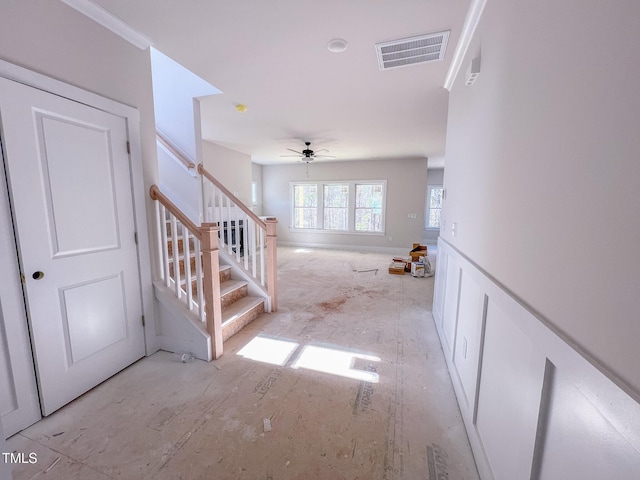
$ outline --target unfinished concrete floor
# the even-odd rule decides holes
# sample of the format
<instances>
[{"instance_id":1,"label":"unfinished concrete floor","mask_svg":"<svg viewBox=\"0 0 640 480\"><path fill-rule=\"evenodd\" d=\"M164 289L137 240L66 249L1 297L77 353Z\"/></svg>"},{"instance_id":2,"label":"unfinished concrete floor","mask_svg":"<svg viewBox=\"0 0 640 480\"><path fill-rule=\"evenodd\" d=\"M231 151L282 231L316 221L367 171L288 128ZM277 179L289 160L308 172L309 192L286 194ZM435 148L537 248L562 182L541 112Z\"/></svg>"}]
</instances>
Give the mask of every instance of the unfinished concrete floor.
<instances>
[{"instance_id":1,"label":"unfinished concrete floor","mask_svg":"<svg viewBox=\"0 0 640 480\"><path fill-rule=\"evenodd\" d=\"M47 418L9 439L9 447L18 452L37 453L37 463L14 466L14 479L268 479L390 479L462 480L478 478L430 311L434 279L387 274L391 254L280 247L279 252L279 311L261 316L225 344L225 354L219 361L182 363L171 353L159 352L140 361Z\"/></svg>"}]
</instances>

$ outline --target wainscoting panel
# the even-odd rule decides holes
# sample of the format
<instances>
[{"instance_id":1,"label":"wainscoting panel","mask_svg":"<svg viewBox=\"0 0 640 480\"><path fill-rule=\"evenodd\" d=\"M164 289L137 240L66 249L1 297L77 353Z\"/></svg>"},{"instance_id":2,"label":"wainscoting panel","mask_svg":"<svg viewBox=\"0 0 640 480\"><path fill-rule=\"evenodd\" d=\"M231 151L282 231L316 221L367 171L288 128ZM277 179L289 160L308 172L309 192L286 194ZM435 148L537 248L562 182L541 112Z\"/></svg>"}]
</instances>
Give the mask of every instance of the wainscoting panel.
<instances>
[{"instance_id":1,"label":"wainscoting panel","mask_svg":"<svg viewBox=\"0 0 640 480\"><path fill-rule=\"evenodd\" d=\"M441 238L439 242L433 313L464 422L482 480L544 480L596 478L636 479L640 464L640 394L619 387L613 374L580 353L570 342L553 331L544 320L526 307L467 258Z\"/></svg>"},{"instance_id":2,"label":"wainscoting panel","mask_svg":"<svg viewBox=\"0 0 640 480\"><path fill-rule=\"evenodd\" d=\"M463 392L463 399L470 412L474 407L476 399L478 371L482 337L483 317L485 297L484 293L477 283L464 271L462 274L455 347L453 356L456 373L460 379Z\"/></svg>"},{"instance_id":3,"label":"wainscoting panel","mask_svg":"<svg viewBox=\"0 0 640 480\"><path fill-rule=\"evenodd\" d=\"M454 257L448 257L447 263L445 283L443 315L441 320L444 342L443 346L447 360L452 357L454 346L457 317L460 281L460 275L461 271L459 265Z\"/></svg>"}]
</instances>

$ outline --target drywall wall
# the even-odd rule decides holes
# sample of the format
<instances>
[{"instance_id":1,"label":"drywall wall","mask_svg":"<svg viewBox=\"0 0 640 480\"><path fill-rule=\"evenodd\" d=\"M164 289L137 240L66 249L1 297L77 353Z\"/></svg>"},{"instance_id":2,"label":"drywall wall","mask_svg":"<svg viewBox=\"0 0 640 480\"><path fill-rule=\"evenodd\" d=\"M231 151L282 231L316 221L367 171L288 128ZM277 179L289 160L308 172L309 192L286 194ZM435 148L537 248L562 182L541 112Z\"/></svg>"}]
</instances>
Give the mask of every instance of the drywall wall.
<instances>
[{"instance_id":1,"label":"drywall wall","mask_svg":"<svg viewBox=\"0 0 640 480\"><path fill-rule=\"evenodd\" d=\"M556 1L489 0L451 93L447 134L445 224L440 235L510 291L629 390L640 392L639 350L640 326L638 319L640 274L638 196L640 189L639 137L640 105L637 83L640 64L634 61L640 41L640 3L630 0L611 2L575 0ZM481 56L481 73L472 87L464 85L464 71L473 57ZM456 223L456 237L450 230Z\"/></svg>"},{"instance_id":2,"label":"drywall wall","mask_svg":"<svg viewBox=\"0 0 640 480\"><path fill-rule=\"evenodd\" d=\"M35 0L10 1L0 2L0 16L3 20L0 32L0 58L20 66L54 78L137 108L141 116L142 145L145 164L145 178L155 182L156 169L150 58L148 50L140 50L68 6L61 2L43 2Z\"/></svg>"},{"instance_id":3,"label":"drywall wall","mask_svg":"<svg viewBox=\"0 0 640 480\"><path fill-rule=\"evenodd\" d=\"M210 173L247 206L251 206L251 191L252 167L250 155L244 154L207 141L202 142L203 165Z\"/></svg>"},{"instance_id":4,"label":"drywall wall","mask_svg":"<svg viewBox=\"0 0 640 480\"><path fill-rule=\"evenodd\" d=\"M152 77L156 128L177 147L188 156L191 161L197 163L197 150L196 146L201 136L195 130L194 98L221 93L220 91L157 49L151 48ZM199 109L195 110L199 115Z\"/></svg>"},{"instance_id":5,"label":"drywall wall","mask_svg":"<svg viewBox=\"0 0 640 480\"><path fill-rule=\"evenodd\" d=\"M425 193L427 180L427 158L419 159L391 161L381 160L342 162L318 162L309 164L307 178L307 165L299 162L289 165L263 165L263 211L278 218L278 242L305 245L328 245L350 247L383 248L405 248L422 239L424 228ZM290 181L353 180L386 180L387 187L385 235L366 235L335 233L303 233L290 231ZM407 214L415 214L417 218L409 218Z\"/></svg>"},{"instance_id":6,"label":"drywall wall","mask_svg":"<svg viewBox=\"0 0 640 480\"><path fill-rule=\"evenodd\" d=\"M262 185L263 181L262 169L262 165L258 164L252 163L252 181L256 182L257 190L257 200L256 204L253 208L254 213L260 216L263 215L263 189Z\"/></svg>"}]
</instances>

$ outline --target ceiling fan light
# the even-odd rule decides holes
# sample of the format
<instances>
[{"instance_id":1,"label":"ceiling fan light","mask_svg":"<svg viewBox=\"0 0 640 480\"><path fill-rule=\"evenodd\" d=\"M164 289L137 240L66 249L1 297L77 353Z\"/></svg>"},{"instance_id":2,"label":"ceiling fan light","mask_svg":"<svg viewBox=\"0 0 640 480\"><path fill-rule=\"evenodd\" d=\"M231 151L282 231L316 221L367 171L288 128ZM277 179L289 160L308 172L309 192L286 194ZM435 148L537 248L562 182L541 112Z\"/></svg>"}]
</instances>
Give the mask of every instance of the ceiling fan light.
<instances>
[{"instance_id":1,"label":"ceiling fan light","mask_svg":"<svg viewBox=\"0 0 640 480\"><path fill-rule=\"evenodd\" d=\"M344 52L347 48L347 44L346 40L337 38L336 39L332 39L328 44L328 50L333 53L340 53Z\"/></svg>"}]
</instances>

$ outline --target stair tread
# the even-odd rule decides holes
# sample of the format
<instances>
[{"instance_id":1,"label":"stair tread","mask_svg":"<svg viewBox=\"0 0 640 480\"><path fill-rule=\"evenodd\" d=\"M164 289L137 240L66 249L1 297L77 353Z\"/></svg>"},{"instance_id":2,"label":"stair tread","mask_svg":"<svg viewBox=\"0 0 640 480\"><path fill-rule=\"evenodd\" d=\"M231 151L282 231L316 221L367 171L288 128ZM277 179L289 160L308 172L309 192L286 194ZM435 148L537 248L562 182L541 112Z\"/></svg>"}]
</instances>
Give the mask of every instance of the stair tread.
<instances>
[{"instance_id":1,"label":"stair tread","mask_svg":"<svg viewBox=\"0 0 640 480\"><path fill-rule=\"evenodd\" d=\"M234 317L239 316L254 307L264 302L264 298L258 297L246 296L231 304L227 306L222 308L222 322L223 324L233 319Z\"/></svg>"},{"instance_id":2,"label":"stair tread","mask_svg":"<svg viewBox=\"0 0 640 480\"><path fill-rule=\"evenodd\" d=\"M220 286L220 292L221 296L231 292L248 284L248 281L236 280L231 279L226 281L222 282Z\"/></svg>"}]
</instances>

